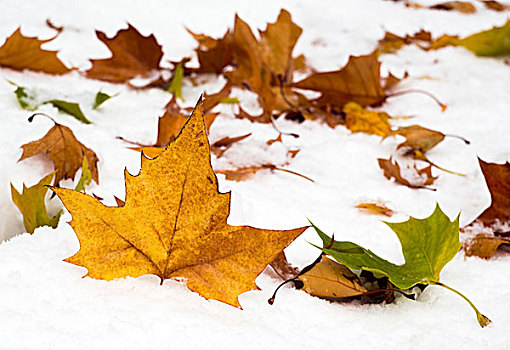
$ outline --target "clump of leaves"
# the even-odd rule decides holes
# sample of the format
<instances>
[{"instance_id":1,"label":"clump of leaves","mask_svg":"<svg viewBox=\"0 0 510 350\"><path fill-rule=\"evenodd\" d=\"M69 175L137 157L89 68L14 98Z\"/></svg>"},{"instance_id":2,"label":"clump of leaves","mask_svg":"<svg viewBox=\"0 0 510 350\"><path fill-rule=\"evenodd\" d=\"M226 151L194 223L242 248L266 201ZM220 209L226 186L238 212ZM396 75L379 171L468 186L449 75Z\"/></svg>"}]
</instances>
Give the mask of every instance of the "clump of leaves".
<instances>
[{"instance_id":1,"label":"clump of leaves","mask_svg":"<svg viewBox=\"0 0 510 350\"><path fill-rule=\"evenodd\" d=\"M85 146L77 140L71 129L52 120L55 125L41 139L22 145L23 153L19 160L21 161L40 153L47 154L52 162L57 173L56 174L54 184L56 185L63 179L74 178L77 171L82 165L83 157L87 157L87 163L90 167L92 178L97 184L99 182L97 165L98 159L95 152ZM28 119L31 123L34 117L39 114L35 114Z\"/></svg>"},{"instance_id":2,"label":"clump of leaves","mask_svg":"<svg viewBox=\"0 0 510 350\"><path fill-rule=\"evenodd\" d=\"M73 217L71 224L80 242L80 251L65 261L88 268L87 277L109 280L128 276L135 277L147 274L157 275L162 281L172 278L184 278L189 288L209 299L214 299L239 307L238 296L242 293L256 288L254 280L280 252L308 227L303 227L291 230L270 230L258 229L248 226L231 226L227 224L230 206L230 193L219 193L217 179L210 164L210 149L203 117L203 107L200 101L177 138L157 157L152 160L142 157L141 173L135 177L126 172L126 200L124 205L119 207L106 207L95 198L69 189L52 188L62 201Z\"/></svg>"},{"instance_id":3,"label":"clump of leaves","mask_svg":"<svg viewBox=\"0 0 510 350\"><path fill-rule=\"evenodd\" d=\"M438 204L429 218L421 219L410 217L408 221L400 223L393 223L385 222L396 234L402 246L402 252L406 262L402 265L396 265L378 256L371 251L351 242L345 241L336 241L327 235L314 225L312 225L322 240L325 248L321 248L324 253L331 256L340 263L352 269L364 270L387 276L390 282L398 288L402 290L408 289L419 284L441 286L454 292L466 300L475 312L478 322L482 328L492 323L486 316L482 315L470 300L458 291L441 282L439 276L442 269L457 253L461 246L459 239L459 215L454 221L450 221L448 217L442 211Z\"/></svg>"}]
</instances>

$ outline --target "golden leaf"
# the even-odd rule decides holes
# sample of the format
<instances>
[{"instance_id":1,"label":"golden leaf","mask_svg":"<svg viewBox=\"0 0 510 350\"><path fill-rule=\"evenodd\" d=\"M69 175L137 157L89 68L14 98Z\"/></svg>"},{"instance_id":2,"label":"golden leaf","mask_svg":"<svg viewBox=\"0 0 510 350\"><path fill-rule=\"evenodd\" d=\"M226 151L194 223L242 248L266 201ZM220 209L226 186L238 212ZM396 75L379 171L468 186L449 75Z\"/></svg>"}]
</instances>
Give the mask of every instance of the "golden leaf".
<instances>
[{"instance_id":1,"label":"golden leaf","mask_svg":"<svg viewBox=\"0 0 510 350\"><path fill-rule=\"evenodd\" d=\"M209 299L214 299L239 307L238 296L242 293L256 288L254 280L280 252L308 227L289 230L270 230L258 229L248 226L231 226L227 224L230 207L230 193L219 193L217 179L210 164L210 149L203 119L203 105L199 102L180 134L159 156L152 160L143 157L140 175L133 176L126 172L126 201L123 207L107 207L91 196L67 189L53 188L73 217L71 224L80 242L80 251L65 261L87 268L89 277L108 280L129 276L136 277L147 274L157 275L162 280L173 278L184 278L189 288Z\"/></svg>"}]
</instances>

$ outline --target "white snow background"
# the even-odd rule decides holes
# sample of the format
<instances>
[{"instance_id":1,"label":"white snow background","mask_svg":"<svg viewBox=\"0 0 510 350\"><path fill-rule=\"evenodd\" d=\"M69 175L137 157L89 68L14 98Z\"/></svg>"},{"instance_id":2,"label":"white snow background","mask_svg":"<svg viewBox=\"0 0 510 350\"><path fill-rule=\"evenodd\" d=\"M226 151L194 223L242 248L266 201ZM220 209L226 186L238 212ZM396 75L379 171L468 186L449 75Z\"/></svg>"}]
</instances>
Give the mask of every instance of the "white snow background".
<instances>
[{"instance_id":1,"label":"white snow background","mask_svg":"<svg viewBox=\"0 0 510 350\"><path fill-rule=\"evenodd\" d=\"M140 154L127 149L117 136L144 143L155 142L158 118L171 95L158 89L135 91L124 86L86 79L76 72L61 77L2 68L0 72L0 239L5 240L0 245L0 349L330 349L335 348L372 349L377 347L403 349L508 349L510 320L510 255L500 254L490 261L467 257L461 252L443 269L441 280L466 294L494 323L481 330L469 305L454 293L431 285L416 302L400 297L391 305L369 305L330 303L289 287L282 288L272 307L266 302L280 281L269 268L256 279L261 289L240 295L243 311L213 300L207 300L175 281L166 281L162 287L155 276L121 279L109 282L82 277L87 270L61 261L77 252L80 244L68 223L70 216L66 211L57 228L39 227L32 236L24 232L22 217L11 200L10 183L20 190L23 182L30 186L53 170L50 162L42 155L17 163L22 151L19 146L42 137L53 124L42 116L28 123L29 112L20 109L8 79L43 95L78 102L93 125L83 124L47 105L39 109L72 129L79 140L98 154L100 183L87 189L113 203L113 195L124 196L123 168L136 175L140 167ZM378 217L361 213L353 207L360 202L380 199L398 213L390 221L406 221L409 215L420 218L431 215L437 201L452 220L461 211L461 226L470 222L490 204L489 193L478 165L477 155L486 161L502 163L510 159L510 67L500 59L478 57L460 47L427 52L410 45L393 55L382 55L382 69L400 76L406 71L411 75L399 85L398 90L419 88L429 91L449 106L445 113L428 97L414 93L389 99L381 109L393 115L413 115L413 119L395 121L395 125L419 124L446 133L461 135L472 141L470 146L449 137L427 154L432 161L467 175L463 178L435 170L437 192L407 188L386 180L375 159L392 155L402 161L396 146L402 139L353 134L342 126L332 129L318 122L295 123L278 119L279 128L301 135L297 139L285 135L282 142L267 146L265 142L278 134L271 126L234 119L231 106L220 106L221 115L211 127L210 140L252 132L252 136L229 149L221 160L212 160L215 167L285 162L287 149L302 149L287 167L315 179L315 184L282 172L261 171L246 182L232 182L219 175L220 191L232 191L230 223L273 229L289 229L307 224L307 217L338 240L352 240L396 263L404 263L397 237ZM288 9L303 31L294 54L304 53L313 67L320 71L337 69L347 63L348 56L371 53L386 29L402 35L424 28L436 36L446 33L462 36L503 24L510 15L487 10L477 1L478 13L470 15L441 11L408 9L396 2L377 0L349 1L195 1L134 0L96 1L1 0L0 5L0 42L21 25L23 34L49 39L55 32L44 24L47 18L66 28L58 38L43 48L59 50L59 56L68 66L91 67L88 59L108 57L109 51L94 35L95 28L112 36L129 22L146 35L154 33L165 52L164 60L179 60L185 56L192 56L196 43L184 28L218 37L232 26L236 12L254 28L264 29L267 22L274 22L281 8ZM311 228L286 249L289 260L301 268L314 260L319 251L306 242L320 242ZM223 85L221 79L211 78L194 87L186 80L184 88L185 104L192 107L202 91L215 92ZM98 90L120 94L96 110L91 109L93 98ZM256 98L249 93L236 91L245 109L257 111ZM58 199L51 199L53 209L59 206Z\"/></svg>"}]
</instances>

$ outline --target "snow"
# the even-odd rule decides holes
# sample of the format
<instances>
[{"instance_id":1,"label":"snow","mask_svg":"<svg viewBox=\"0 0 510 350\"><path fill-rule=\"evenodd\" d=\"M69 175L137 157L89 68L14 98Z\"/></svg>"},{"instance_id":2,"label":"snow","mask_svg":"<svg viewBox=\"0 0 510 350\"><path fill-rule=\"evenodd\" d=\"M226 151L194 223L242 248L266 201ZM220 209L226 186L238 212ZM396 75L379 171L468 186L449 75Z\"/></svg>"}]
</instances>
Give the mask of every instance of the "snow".
<instances>
[{"instance_id":1,"label":"snow","mask_svg":"<svg viewBox=\"0 0 510 350\"><path fill-rule=\"evenodd\" d=\"M78 101L93 125L85 125L47 105L39 109L72 129L79 140L98 154L100 184L87 189L113 204L113 195L124 197L123 169L135 175L140 167L139 154L129 150L115 136L146 143L155 141L157 120L170 96L161 90L134 91L124 86L85 79L76 72L60 77L0 68L0 106L2 122L0 133L0 209L2 213L0 228L0 294L0 349L182 349L217 348L226 349L339 348L347 346L362 349L380 346L408 349L462 348L467 349L506 349L510 314L510 292L506 285L510 255L498 254L491 262L458 254L443 270L441 280L466 294L494 323L481 330L470 307L455 294L437 287L428 287L417 302L399 298L391 305L367 305L330 303L289 287L281 289L272 307L266 301L280 282L269 268L256 279L261 289L239 296L243 311L202 297L175 281L166 281L162 287L155 276L121 279L109 282L84 278L85 269L61 261L77 252L80 244L68 223L70 215L65 212L57 228L39 227L32 236L24 232L22 218L10 198L10 182L19 189L23 182L31 186L53 169L41 155L18 163L22 144L42 137L53 124L42 116L28 123L29 113L18 108L9 79L42 95ZM501 163L510 159L509 134L510 68L499 59L477 57L462 48L448 48L428 53L410 45L394 55L382 55L383 69L401 76L406 70L410 75L398 89L425 89L449 106L445 113L427 96L410 94L389 99L382 109L393 115L414 117L394 123L400 125L416 124L468 138L472 145L448 138L427 154L438 165L466 174L464 178L435 170L437 191L415 190L386 181L375 159L392 155L402 162L402 154L394 150L401 139L354 134L341 127L334 129L316 122L277 121L280 129L300 134L298 139L284 135L282 144L265 145L266 141L278 135L272 127L234 119L231 106L221 106L221 115L211 128L210 140L253 132L252 136L229 149L222 159L214 160L215 168L289 161L286 150L300 148L301 152L286 167L314 179L315 183L281 172L261 171L246 182L231 182L218 175L221 191L233 191L230 224L245 224L263 228L292 228L307 224L307 218L338 239L355 241L396 263L404 262L398 240L379 217L362 214L353 206L362 201L383 201L397 213L390 221L406 221L409 215L421 218L430 215L437 201L452 220L461 211L461 225L467 224L487 207L491 200L476 159ZM295 51L306 55L313 67L319 70L335 69L345 64L349 55L370 53L386 29L403 35L425 28L437 36L445 33L466 35L504 23L510 14L485 10L480 3L474 3L479 10L474 16L440 11L405 9L401 4L380 0L348 1L223 1L212 4L204 1L25 1L3 0L0 4L0 41L21 25L24 34L50 38L54 32L44 25L47 18L67 29L45 48L60 50L59 56L67 65L89 68L88 58L108 57L108 50L95 38L94 29L105 31L110 36L130 22L146 35L154 32L164 49L166 61L192 55L195 43L183 27L220 37L232 24L236 12L254 28L265 28L265 23L274 21L281 7L288 9L304 31ZM318 242L315 232L308 230L286 250L290 262L301 267L313 261L319 252L306 242ZM198 86L185 85L186 104L192 106L203 91L213 92L221 88L222 80L211 77ZM120 95L106 102L98 111L91 109L94 94L99 90ZM257 109L252 95L237 91L244 108ZM59 209L58 199L50 200L54 212Z\"/></svg>"}]
</instances>

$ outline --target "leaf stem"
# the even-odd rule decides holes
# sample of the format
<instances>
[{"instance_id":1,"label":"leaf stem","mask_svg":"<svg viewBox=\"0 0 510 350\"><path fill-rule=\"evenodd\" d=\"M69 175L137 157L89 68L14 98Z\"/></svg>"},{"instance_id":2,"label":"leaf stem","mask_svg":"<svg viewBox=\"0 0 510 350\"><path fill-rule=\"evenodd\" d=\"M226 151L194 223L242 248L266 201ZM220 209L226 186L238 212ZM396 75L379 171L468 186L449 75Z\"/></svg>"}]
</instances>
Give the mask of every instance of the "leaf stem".
<instances>
[{"instance_id":1,"label":"leaf stem","mask_svg":"<svg viewBox=\"0 0 510 350\"><path fill-rule=\"evenodd\" d=\"M442 103L439 99L429 92L424 90L418 89L407 89L409 90L404 90L395 92L390 94L386 97L389 97L387 98L394 97L410 93L420 93L425 95L429 97L435 101L441 108L443 112L446 110L447 106L446 104Z\"/></svg>"},{"instance_id":2,"label":"leaf stem","mask_svg":"<svg viewBox=\"0 0 510 350\"><path fill-rule=\"evenodd\" d=\"M478 322L482 328L488 326L492 321L487 317L479 312L479 311L473 303L464 295L460 292L449 286L440 282L431 281L430 284L440 286L445 288L455 293L464 299L472 307L475 312L476 313Z\"/></svg>"}]
</instances>

